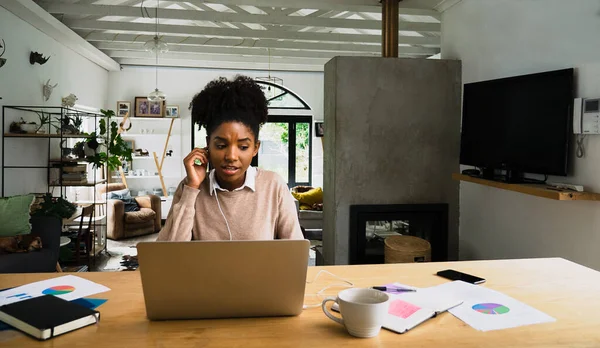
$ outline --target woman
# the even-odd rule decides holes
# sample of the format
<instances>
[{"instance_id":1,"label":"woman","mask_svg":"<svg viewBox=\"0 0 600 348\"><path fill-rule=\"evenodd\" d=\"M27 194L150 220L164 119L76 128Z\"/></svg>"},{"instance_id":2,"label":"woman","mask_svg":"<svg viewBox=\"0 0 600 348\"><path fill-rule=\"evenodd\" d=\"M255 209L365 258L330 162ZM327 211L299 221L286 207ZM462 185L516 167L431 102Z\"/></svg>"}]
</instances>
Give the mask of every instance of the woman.
<instances>
[{"instance_id":1,"label":"woman","mask_svg":"<svg viewBox=\"0 0 600 348\"><path fill-rule=\"evenodd\" d=\"M252 159L259 152L259 127L267 121L267 101L261 89L251 78L238 75L232 82L224 78L214 80L195 96L190 104L193 123L206 129L208 147L201 149L196 147L183 160L187 176L179 185L173 199L173 203L165 224L158 237L158 241L228 240L303 239L295 204L287 186L280 176L273 172L256 168L250 166ZM207 173L209 162L212 169Z\"/></svg>"}]
</instances>

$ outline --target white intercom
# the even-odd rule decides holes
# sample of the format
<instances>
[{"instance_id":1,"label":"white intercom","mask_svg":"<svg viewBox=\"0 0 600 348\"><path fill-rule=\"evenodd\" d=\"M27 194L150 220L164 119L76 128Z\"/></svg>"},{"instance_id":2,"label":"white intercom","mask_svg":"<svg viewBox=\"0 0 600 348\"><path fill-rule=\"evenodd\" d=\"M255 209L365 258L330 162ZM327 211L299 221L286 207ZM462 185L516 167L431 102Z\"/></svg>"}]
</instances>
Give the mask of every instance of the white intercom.
<instances>
[{"instance_id":1,"label":"white intercom","mask_svg":"<svg viewBox=\"0 0 600 348\"><path fill-rule=\"evenodd\" d=\"M578 134L600 134L600 98L575 98L573 112L573 133Z\"/></svg>"}]
</instances>

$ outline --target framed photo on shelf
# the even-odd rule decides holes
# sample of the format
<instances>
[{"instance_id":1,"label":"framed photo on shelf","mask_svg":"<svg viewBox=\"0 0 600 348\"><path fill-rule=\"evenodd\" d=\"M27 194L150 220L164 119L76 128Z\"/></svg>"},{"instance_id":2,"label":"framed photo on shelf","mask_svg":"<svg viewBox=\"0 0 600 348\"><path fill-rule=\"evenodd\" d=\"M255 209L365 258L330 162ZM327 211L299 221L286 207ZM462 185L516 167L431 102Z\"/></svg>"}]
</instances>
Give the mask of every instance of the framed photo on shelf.
<instances>
[{"instance_id":1,"label":"framed photo on shelf","mask_svg":"<svg viewBox=\"0 0 600 348\"><path fill-rule=\"evenodd\" d=\"M154 102L150 101L147 97L135 97L135 111L134 116L137 117L158 117L156 118L164 117L165 109L165 101L159 102Z\"/></svg>"},{"instance_id":2,"label":"framed photo on shelf","mask_svg":"<svg viewBox=\"0 0 600 348\"><path fill-rule=\"evenodd\" d=\"M129 101L118 101L117 104L117 116L122 117L124 117L127 113L130 117L134 116L131 113L131 102Z\"/></svg>"},{"instance_id":3,"label":"framed photo on shelf","mask_svg":"<svg viewBox=\"0 0 600 348\"><path fill-rule=\"evenodd\" d=\"M180 117L179 110L179 106L177 105L167 105L166 108L165 117L176 118Z\"/></svg>"}]
</instances>

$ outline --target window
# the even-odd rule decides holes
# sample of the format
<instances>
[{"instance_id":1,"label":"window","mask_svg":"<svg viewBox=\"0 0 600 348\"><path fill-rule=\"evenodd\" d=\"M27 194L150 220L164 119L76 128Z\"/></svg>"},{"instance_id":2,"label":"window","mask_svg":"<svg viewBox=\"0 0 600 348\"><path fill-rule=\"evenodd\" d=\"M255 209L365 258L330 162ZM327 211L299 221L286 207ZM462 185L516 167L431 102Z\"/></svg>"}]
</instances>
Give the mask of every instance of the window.
<instances>
[{"instance_id":1,"label":"window","mask_svg":"<svg viewBox=\"0 0 600 348\"><path fill-rule=\"evenodd\" d=\"M259 151L253 162L254 166L276 172L287 182L289 187L293 187L299 185L311 186L312 169L311 165L312 151L312 117L308 116L270 116L268 122L262 127L259 137L261 143Z\"/></svg>"}]
</instances>

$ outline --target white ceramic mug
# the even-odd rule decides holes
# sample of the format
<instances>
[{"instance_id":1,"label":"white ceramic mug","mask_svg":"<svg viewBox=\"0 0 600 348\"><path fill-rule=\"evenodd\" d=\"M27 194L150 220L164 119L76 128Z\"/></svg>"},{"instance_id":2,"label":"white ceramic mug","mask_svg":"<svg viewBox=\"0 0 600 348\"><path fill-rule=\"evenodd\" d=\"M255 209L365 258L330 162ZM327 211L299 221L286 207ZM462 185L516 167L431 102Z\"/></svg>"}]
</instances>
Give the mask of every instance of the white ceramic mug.
<instances>
[{"instance_id":1,"label":"white ceramic mug","mask_svg":"<svg viewBox=\"0 0 600 348\"><path fill-rule=\"evenodd\" d=\"M389 294L378 290L365 288L353 288L339 292L337 297L329 297L322 301L322 310L329 318L345 326L350 335L357 337L373 337L378 335L389 309ZM342 318L335 317L326 307L326 303L331 301L338 304Z\"/></svg>"}]
</instances>

